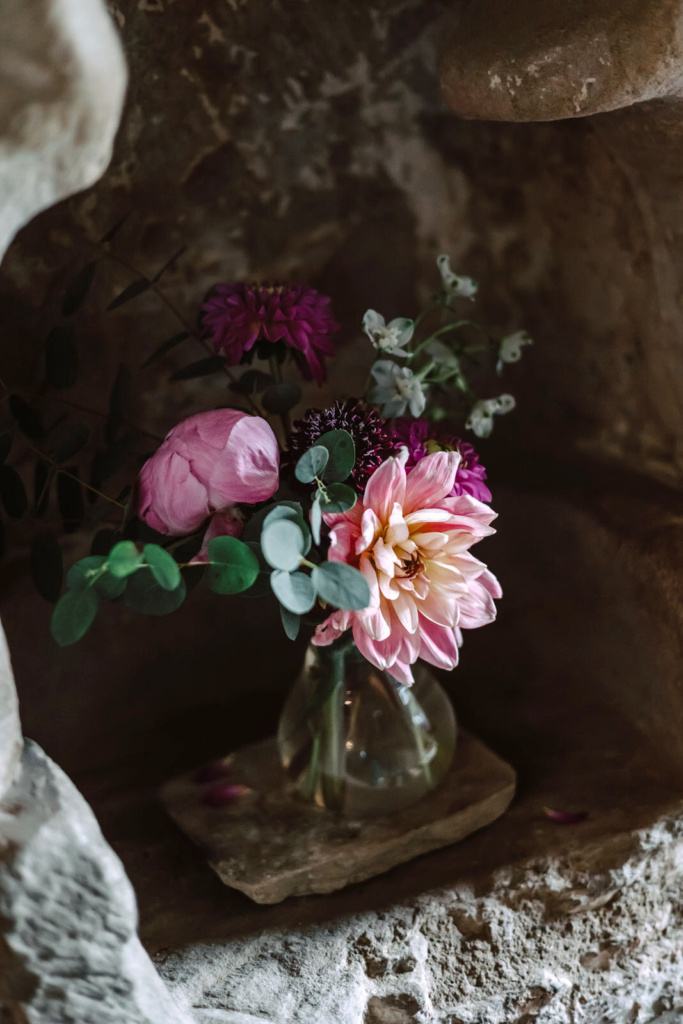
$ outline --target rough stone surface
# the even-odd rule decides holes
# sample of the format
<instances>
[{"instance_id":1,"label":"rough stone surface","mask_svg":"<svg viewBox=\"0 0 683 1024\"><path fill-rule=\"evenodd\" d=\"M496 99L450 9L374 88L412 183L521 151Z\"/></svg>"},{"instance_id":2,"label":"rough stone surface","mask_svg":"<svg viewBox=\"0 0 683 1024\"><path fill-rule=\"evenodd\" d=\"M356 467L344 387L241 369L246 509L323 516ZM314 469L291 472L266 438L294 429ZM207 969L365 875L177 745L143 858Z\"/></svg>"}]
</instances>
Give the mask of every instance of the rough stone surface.
<instances>
[{"instance_id":1,"label":"rough stone surface","mask_svg":"<svg viewBox=\"0 0 683 1024\"><path fill-rule=\"evenodd\" d=\"M350 1024L594 1024L605 1021L616 1024L653 1023L665 1010L664 1021L683 1019L683 976L681 972L681 908L683 897L683 828L679 819L666 818L651 828L615 838L611 848L603 844L500 869L486 884L466 877L454 885L378 911L357 912L315 927L293 922L285 934L266 930L242 940L206 942L159 954L159 970L178 999L192 1005L241 1012L279 1024L305 1024L313 1020Z\"/></svg>"},{"instance_id":2,"label":"rough stone surface","mask_svg":"<svg viewBox=\"0 0 683 1024\"><path fill-rule=\"evenodd\" d=\"M0 797L1 799L14 777L22 747L21 727L19 717L18 702L11 663L4 632L0 623Z\"/></svg>"},{"instance_id":3,"label":"rough stone surface","mask_svg":"<svg viewBox=\"0 0 683 1024\"><path fill-rule=\"evenodd\" d=\"M377 875L429 851L460 841L471 833L490 824L506 810L515 793L515 772L473 736L461 732L453 764L435 792L402 813L365 822L342 819L304 802L281 768L276 742L273 738L234 752L229 765L231 783L245 787L250 791L231 808L209 807L201 801L203 790L194 771L164 786L163 799L172 818L206 853L210 864L225 884L240 890L259 903L276 903L290 896L330 892Z\"/></svg>"},{"instance_id":4,"label":"rough stone surface","mask_svg":"<svg viewBox=\"0 0 683 1024\"><path fill-rule=\"evenodd\" d=\"M119 123L126 80L124 57L103 0L5 0L0 11L0 63L2 87L0 91L0 259L19 228L41 210L96 182L110 160L114 135Z\"/></svg>"},{"instance_id":5,"label":"rough stone surface","mask_svg":"<svg viewBox=\"0 0 683 1024\"><path fill-rule=\"evenodd\" d=\"M137 937L137 911L133 890L117 857L105 843L92 811L67 778L36 745L26 741L18 778L0 805L0 1000L13 1024L181 1024L190 1024L192 1017L177 1007L166 991Z\"/></svg>"},{"instance_id":6,"label":"rough stone surface","mask_svg":"<svg viewBox=\"0 0 683 1024\"><path fill-rule=\"evenodd\" d=\"M441 80L449 104L461 116L489 120L518 121L545 121L584 116L629 106L635 103L680 95L683 88L683 39L680 0L623 0L619 3L596 3L592 0L579 0L569 6L562 0L524 0L512 6L503 0L464 0L455 6L450 38L442 53Z\"/></svg>"}]
</instances>

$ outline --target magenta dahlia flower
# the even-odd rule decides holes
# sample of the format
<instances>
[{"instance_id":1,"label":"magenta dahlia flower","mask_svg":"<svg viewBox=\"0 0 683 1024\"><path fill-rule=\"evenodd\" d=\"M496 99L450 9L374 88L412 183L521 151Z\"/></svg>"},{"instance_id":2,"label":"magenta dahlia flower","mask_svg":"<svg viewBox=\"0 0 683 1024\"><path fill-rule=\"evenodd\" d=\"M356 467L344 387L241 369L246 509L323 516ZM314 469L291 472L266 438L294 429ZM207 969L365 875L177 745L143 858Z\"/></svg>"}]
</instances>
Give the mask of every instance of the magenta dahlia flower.
<instances>
[{"instance_id":1,"label":"magenta dahlia flower","mask_svg":"<svg viewBox=\"0 0 683 1024\"><path fill-rule=\"evenodd\" d=\"M330 529L329 560L349 563L364 575L370 590L370 605L359 611L335 610L317 629L312 643L320 646L331 644L350 628L355 644L368 661L406 685L413 682L411 666L419 657L438 668L451 669L457 664L460 630L481 627L496 618L495 599L502 597L500 585L489 569L468 550L480 540L496 532L489 526L495 515L491 508L468 495L450 497L460 458L456 451L429 454L408 474L399 458L390 458L370 477L363 497L346 513L323 516Z\"/></svg>"},{"instance_id":2,"label":"magenta dahlia flower","mask_svg":"<svg viewBox=\"0 0 683 1024\"><path fill-rule=\"evenodd\" d=\"M458 451L461 457L456 474L451 496L466 494L486 503L490 502L492 498L491 492L484 482L487 476L486 471L479 461L479 457L473 446L457 437L443 433L433 424L424 419L406 418L395 420L393 431L394 439L408 449L407 471L413 468L426 456L439 451Z\"/></svg>"},{"instance_id":3,"label":"magenta dahlia flower","mask_svg":"<svg viewBox=\"0 0 683 1024\"><path fill-rule=\"evenodd\" d=\"M357 490L362 492L369 477L379 465L392 455L398 454L403 443L395 439L389 426L375 410L369 409L359 401L352 398L345 401L339 400L326 409L309 409L303 418L295 422L288 443L288 450L282 454L283 465L294 466L302 454L313 446L322 435L328 431L344 429L351 434L355 444L356 462L349 481Z\"/></svg>"},{"instance_id":4,"label":"magenta dahlia flower","mask_svg":"<svg viewBox=\"0 0 683 1024\"><path fill-rule=\"evenodd\" d=\"M225 358L228 365L237 365L259 340L274 343L281 341L288 346L305 376L321 384L325 378L324 356L333 356L335 349L330 337L340 328L329 310L330 299L308 286L283 284L265 285L239 283L235 284L218 284L212 288L201 307L200 316L204 334Z\"/></svg>"}]
</instances>

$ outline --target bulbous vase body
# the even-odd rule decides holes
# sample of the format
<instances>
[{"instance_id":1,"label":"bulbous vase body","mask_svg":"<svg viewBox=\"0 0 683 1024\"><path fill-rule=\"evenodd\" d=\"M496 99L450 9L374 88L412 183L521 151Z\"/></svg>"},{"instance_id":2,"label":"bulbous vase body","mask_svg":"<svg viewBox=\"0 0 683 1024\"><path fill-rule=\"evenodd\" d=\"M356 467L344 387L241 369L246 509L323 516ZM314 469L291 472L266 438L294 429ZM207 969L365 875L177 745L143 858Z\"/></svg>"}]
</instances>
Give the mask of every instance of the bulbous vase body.
<instances>
[{"instance_id":1,"label":"bulbous vase body","mask_svg":"<svg viewBox=\"0 0 683 1024\"><path fill-rule=\"evenodd\" d=\"M415 683L409 688L368 663L359 653L352 642L343 641L326 648L309 645L302 670L286 702L278 727L278 743L283 766L306 798L326 808L352 818L376 817L397 812L415 804L438 785L451 763L455 751L457 730L454 712L448 696L434 676L420 663L414 666Z\"/></svg>"}]
</instances>

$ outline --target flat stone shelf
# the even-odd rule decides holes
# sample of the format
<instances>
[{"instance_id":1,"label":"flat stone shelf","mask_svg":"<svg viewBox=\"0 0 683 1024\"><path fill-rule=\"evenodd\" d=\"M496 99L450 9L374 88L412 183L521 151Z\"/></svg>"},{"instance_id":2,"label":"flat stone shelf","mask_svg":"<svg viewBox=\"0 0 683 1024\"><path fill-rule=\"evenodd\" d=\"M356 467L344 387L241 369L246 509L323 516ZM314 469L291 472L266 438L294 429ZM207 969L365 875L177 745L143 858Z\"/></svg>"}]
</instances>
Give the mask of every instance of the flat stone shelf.
<instances>
[{"instance_id":1,"label":"flat stone shelf","mask_svg":"<svg viewBox=\"0 0 683 1024\"><path fill-rule=\"evenodd\" d=\"M328 893L381 874L415 857L456 842L498 819L507 809L515 793L516 777L514 769L473 736L461 731L453 764L439 787L425 799L398 814L372 820L348 820L305 802L281 769L274 738L243 748L230 757L226 781L246 788L243 796L230 806L213 806L204 799L213 783L205 781L207 773L192 771L166 784L161 796L171 817L188 836L205 851L209 863L225 884L241 891L257 903L272 904L291 896Z\"/></svg>"}]
</instances>

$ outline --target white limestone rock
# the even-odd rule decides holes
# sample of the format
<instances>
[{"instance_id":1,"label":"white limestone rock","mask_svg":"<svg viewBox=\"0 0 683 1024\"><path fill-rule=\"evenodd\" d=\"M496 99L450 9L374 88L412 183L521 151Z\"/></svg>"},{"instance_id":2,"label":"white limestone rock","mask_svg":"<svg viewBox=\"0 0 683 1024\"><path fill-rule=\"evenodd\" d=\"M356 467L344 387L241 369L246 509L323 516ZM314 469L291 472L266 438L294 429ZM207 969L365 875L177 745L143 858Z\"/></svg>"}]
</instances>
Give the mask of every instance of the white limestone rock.
<instances>
[{"instance_id":1,"label":"white limestone rock","mask_svg":"<svg viewBox=\"0 0 683 1024\"><path fill-rule=\"evenodd\" d=\"M179 1001L204 1007L206 1024L233 1024L241 1013L278 1024L308 1024L313 1021L346 1024L666 1024L683 1021L683 974L680 967L683 944L683 823L677 814L644 830L620 835L589 848L568 847L566 853L532 860L498 872L490 879L473 879L374 911L334 918L316 926L300 926L293 913L290 928L264 929L247 938L194 944L167 955L159 971Z\"/></svg>"},{"instance_id":2,"label":"white limestone rock","mask_svg":"<svg viewBox=\"0 0 683 1024\"><path fill-rule=\"evenodd\" d=\"M119 860L104 839L92 811L62 771L32 741L26 741L18 777L0 804L0 1005L8 1011L9 1019L32 1024L192 1024L192 1014L179 1009L164 987L137 936L137 910L134 892Z\"/></svg>"},{"instance_id":3,"label":"white limestone rock","mask_svg":"<svg viewBox=\"0 0 683 1024\"><path fill-rule=\"evenodd\" d=\"M103 0L4 0L0 6L0 259L17 231L37 213L65 197L91 185L101 176L111 157L112 142L119 123L126 83L126 67L121 46Z\"/></svg>"},{"instance_id":4,"label":"white limestone rock","mask_svg":"<svg viewBox=\"0 0 683 1024\"><path fill-rule=\"evenodd\" d=\"M22 747L22 739L17 696L9 653L4 632L0 623L0 799L10 785L14 777Z\"/></svg>"}]
</instances>

